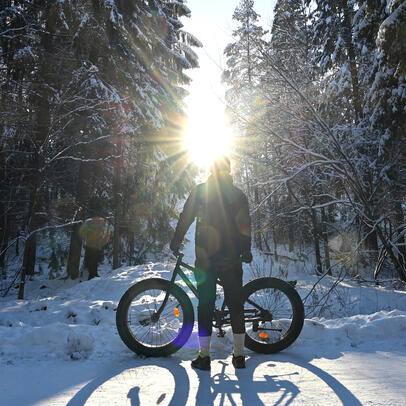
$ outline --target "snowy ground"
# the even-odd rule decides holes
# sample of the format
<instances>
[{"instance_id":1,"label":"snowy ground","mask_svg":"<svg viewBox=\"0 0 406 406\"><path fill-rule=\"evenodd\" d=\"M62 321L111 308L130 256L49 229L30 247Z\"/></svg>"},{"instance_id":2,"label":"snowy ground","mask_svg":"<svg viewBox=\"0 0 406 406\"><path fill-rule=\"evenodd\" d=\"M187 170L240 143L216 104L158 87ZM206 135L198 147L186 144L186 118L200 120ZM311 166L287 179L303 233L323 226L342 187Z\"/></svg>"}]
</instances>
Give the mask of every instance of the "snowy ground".
<instances>
[{"instance_id":1,"label":"snowy ground","mask_svg":"<svg viewBox=\"0 0 406 406\"><path fill-rule=\"evenodd\" d=\"M252 354L247 363L247 368L236 373L228 358L213 361L211 372L196 372L190 368L189 362L181 359L188 357L181 353L166 359L136 360L128 354L119 358L94 361L26 363L2 369L2 379L0 385L2 396L2 405L142 405L243 405L247 406L303 404L310 405L404 405L406 397L404 382L406 357L404 352L382 351L375 352L365 351L345 352L331 351L326 358L312 359L297 347L286 352L271 356Z\"/></svg>"},{"instance_id":2,"label":"snowy ground","mask_svg":"<svg viewBox=\"0 0 406 406\"><path fill-rule=\"evenodd\" d=\"M197 343L196 331L182 350L168 358L141 358L129 351L120 340L115 327L115 309L121 295L135 281L154 276L169 278L174 263L169 261L133 267L124 267L114 271L104 270L101 277L75 284L65 281L38 280L29 282L26 288L28 300L23 301L7 298L0 301L0 406L51 405L246 405L406 405L406 339L406 292L371 285L365 286L346 280L326 305L325 314L336 318L307 318L301 335L296 343L282 353L264 356L247 351L247 368L236 373L231 364L232 341L230 330L224 338L214 338L212 352L213 360L211 372L196 372L190 368L190 360L196 355ZM296 266L296 272L288 268L288 279L298 279L298 290L303 298L308 293L315 279ZM260 268L266 274L269 270L269 264L265 264L257 256L255 265L246 268L245 277L249 280ZM315 293L320 296L329 289L333 280L326 278ZM314 297L310 295L305 309L315 315Z\"/></svg>"}]
</instances>

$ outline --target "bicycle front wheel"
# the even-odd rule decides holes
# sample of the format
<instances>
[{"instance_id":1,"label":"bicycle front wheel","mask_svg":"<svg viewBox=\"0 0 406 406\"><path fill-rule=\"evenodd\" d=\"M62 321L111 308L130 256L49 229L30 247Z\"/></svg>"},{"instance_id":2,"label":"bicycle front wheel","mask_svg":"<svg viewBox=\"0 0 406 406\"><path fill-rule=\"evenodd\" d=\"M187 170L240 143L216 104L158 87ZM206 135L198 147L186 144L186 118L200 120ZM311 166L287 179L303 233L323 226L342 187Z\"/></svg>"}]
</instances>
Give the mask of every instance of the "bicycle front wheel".
<instances>
[{"instance_id":1,"label":"bicycle front wheel","mask_svg":"<svg viewBox=\"0 0 406 406\"><path fill-rule=\"evenodd\" d=\"M194 321L194 315L192 303L187 295L179 286L172 284L167 280L158 278L152 278L137 283L128 289L119 302L116 315L116 323L119 334L124 343L134 352L148 356L164 356L174 353L184 345L192 332ZM157 313L163 303L169 289L169 296L166 304L159 317Z\"/></svg>"},{"instance_id":2,"label":"bicycle front wheel","mask_svg":"<svg viewBox=\"0 0 406 406\"><path fill-rule=\"evenodd\" d=\"M299 295L293 287L288 283L276 278L267 277L254 280L248 283L244 287L244 310L246 331L245 346L253 351L261 353L273 353L281 351L291 345L298 337L302 329L304 321L304 307Z\"/></svg>"}]
</instances>

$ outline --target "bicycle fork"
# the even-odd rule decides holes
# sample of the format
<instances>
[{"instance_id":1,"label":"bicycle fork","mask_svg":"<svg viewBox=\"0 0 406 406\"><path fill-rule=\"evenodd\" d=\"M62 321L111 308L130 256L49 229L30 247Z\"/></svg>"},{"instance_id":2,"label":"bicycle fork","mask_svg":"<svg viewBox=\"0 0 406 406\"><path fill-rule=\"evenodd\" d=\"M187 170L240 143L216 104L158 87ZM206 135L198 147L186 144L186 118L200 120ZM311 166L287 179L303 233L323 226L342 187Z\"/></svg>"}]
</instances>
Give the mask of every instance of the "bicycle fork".
<instances>
[{"instance_id":1,"label":"bicycle fork","mask_svg":"<svg viewBox=\"0 0 406 406\"><path fill-rule=\"evenodd\" d=\"M160 307L151 317L151 322L158 322L159 318L165 307L168 301L170 292L170 288L174 283L174 282L179 270L179 264L181 259L181 255L179 257L170 281L170 286L166 292L164 299L161 306Z\"/></svg>"},{"instance_id":2,"label":"bicycle fork","mask_svg":"<svg viewBox=\"0 0 406 406\"><path fill-rule=\"evenodd\" d=\"M197 291L192 282L189 280L180 267L183 266L188 269L192 270L193 268L186 264L182 262L184 254L180 253L177 260L174 271L171 278L169 287L166 293L162 304L158 310L151 316L151 322L157 322L167 303L171 292L171 287L175 284L175 280L178 274L179 274L183 281L186 283L196 296L198 296Z\"/></svg>"}]
</instances>

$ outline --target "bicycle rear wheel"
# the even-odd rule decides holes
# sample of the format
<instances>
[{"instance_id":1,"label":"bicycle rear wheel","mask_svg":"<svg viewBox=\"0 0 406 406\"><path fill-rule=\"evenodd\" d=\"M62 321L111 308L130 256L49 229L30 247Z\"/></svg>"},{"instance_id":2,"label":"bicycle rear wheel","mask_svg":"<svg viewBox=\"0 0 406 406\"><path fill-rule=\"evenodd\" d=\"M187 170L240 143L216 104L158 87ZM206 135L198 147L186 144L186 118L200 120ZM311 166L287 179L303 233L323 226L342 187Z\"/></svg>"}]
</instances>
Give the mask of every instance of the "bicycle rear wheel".
<instances>
[{"instance_id":1,"label":"bicycle rear wheel","mask_svg":"<svg viewBox=\"0 0 406 406\"><path fill-rule=\"evenodd\" d=\"M158 278L152 278L135 284L126 291L119 303L116 315L116 323L119 334L124 343L134 352L148 356L164 356L174 353L182 347L189 337L193 329L194 317L193 306L188 296L179 286L172 284L167 280ZM165 307L158 319L156 312L160 308L169 289L170 293Z\"/></svg>"},{"instance_id":2,"label":"bicycle rear wheel","mask_svg":"<svg viewBox=\"0 0 406 406\"><path fill-rule=\"evenodd\" d=\"M263 353L273 353L281 351L291 345L298 337L302 329L304 321L304 309L303 304L299 295L293 287L288 283L279 279L270 277L266 278L260 278L247 283L244 287L244 308L246 332L245 343L246 347L256 352Z\"/></svg>"}]
</instances>

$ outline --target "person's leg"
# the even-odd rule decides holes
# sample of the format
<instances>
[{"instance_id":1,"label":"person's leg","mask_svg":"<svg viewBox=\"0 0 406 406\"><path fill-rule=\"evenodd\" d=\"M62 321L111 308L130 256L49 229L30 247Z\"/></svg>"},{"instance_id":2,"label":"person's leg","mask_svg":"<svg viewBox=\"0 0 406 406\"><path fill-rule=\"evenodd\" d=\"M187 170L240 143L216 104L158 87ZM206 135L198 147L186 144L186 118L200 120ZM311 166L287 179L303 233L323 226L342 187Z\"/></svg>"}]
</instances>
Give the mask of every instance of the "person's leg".
<instances>
[{"instance_id":1,"label":"person's leg","mask_svg":"<svg viewBox=\"0 0 406 406\"><path fill-rule=\"evenodd\" d=\"M224 289L225 300L230 312L231 323L233 334L245 334L244 314L243 305L242 269L240 264L238 264L231 269L225 269L218 273Z\"/></svg>"},{"instance_id":2,"label":"person's leg","mask_svg":"<svg viewBox=\"0 0 406 406\"><path fill-rule=\"evenodd\" d=\"M202 357L210 356L210 345L212 330L212 321L215 303L216 287L216 279L210 271L204 270L199 270L195 272L195 276L197 283L197 288L199 297L198 310L198 327L199 345L200 349L199 354Z\"/></svg>"},{"instance_id":3,"label":"person's leg","mask_svg":"<svg viewBox=\"0 0 406 406\"><path fill-rule=\"evenodd\" d=\"M230 311L231 324L233 333L233 353L235 357L244 356L245 327L244 320L243 295L242 280L242 266L239 264L230 269L224 269L220 274L220 278L223 285L226 303Z\"/></svg>"}]
</instances>

